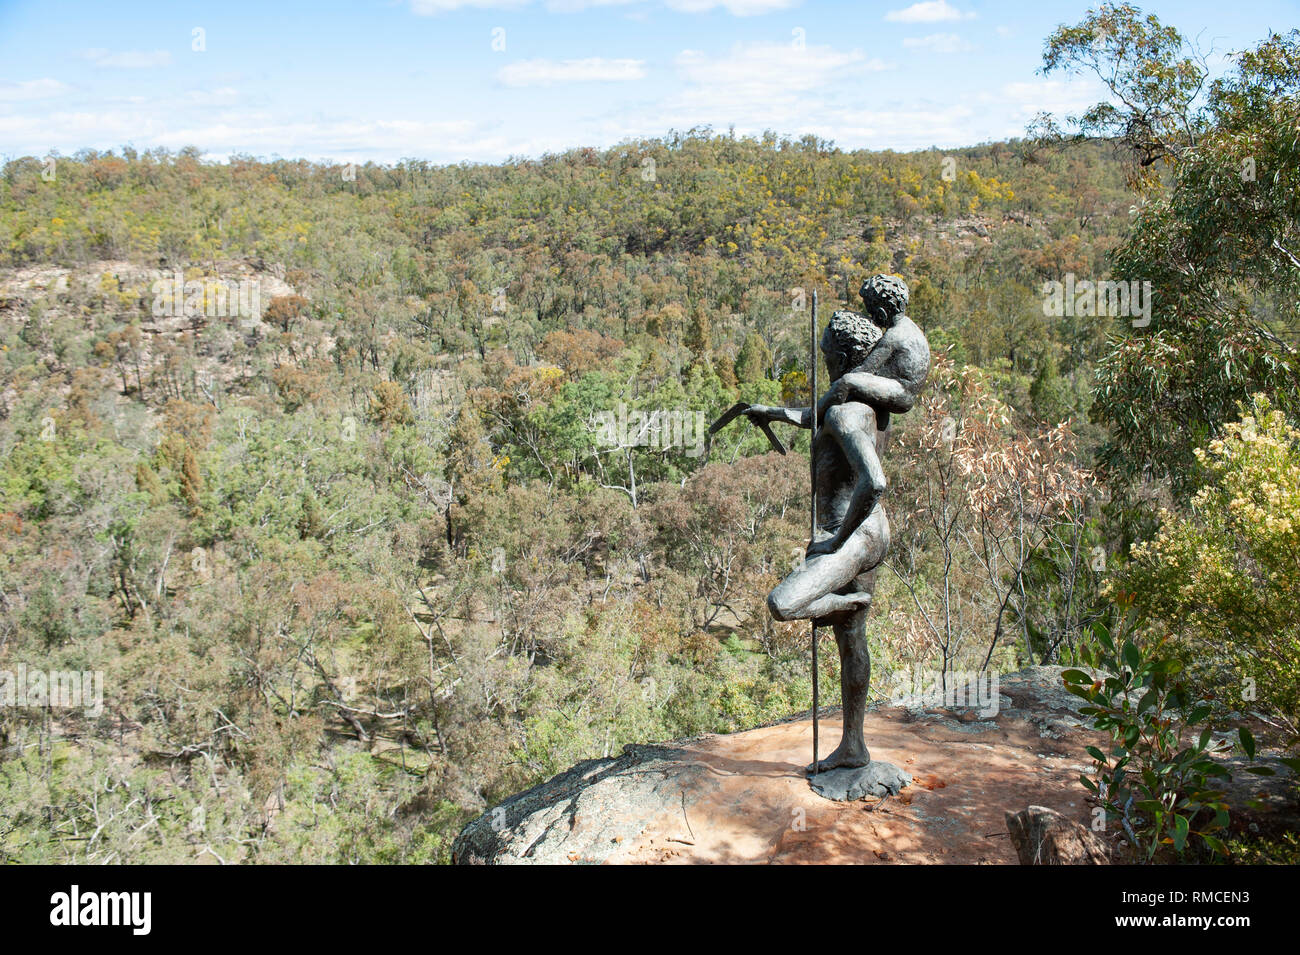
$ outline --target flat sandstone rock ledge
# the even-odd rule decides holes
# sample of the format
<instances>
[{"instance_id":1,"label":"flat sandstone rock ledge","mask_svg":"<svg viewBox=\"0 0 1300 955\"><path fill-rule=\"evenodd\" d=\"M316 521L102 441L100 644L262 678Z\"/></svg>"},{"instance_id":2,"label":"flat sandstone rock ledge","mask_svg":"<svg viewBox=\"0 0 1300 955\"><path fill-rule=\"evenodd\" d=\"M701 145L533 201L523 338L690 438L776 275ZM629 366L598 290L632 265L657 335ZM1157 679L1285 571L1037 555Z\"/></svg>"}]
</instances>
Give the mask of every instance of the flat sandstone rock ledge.
<instances>
[{"instance_id":1,"label":"flat sandstone rock ledge","mask_svg":"<svg viewBox=\"0 0 1300 955\"><path fill-rule=\"evenodd\" d=\"M1085 747L1102 741L1075 711L1076 699L1061 689L1059 667L1037 667L1002 677L997 714L893 704L876 707L867 714L866 737L874 762L890 763L912 781L896 795L839 802L816 795L803 771L811 756L811 720L799 718L745 732L709 736L657 746L631 745L618 757L587 761L500 804L466 826L452 847L455 859L462 864L667 863L1018 863L1006 816L1034 807L1056 812L1055 829L1091 823L1091 810L1077 776L1089 768ZM839 739L838 715L827 713L821 721L822 740Z\"/></svg>"}]
</instances>

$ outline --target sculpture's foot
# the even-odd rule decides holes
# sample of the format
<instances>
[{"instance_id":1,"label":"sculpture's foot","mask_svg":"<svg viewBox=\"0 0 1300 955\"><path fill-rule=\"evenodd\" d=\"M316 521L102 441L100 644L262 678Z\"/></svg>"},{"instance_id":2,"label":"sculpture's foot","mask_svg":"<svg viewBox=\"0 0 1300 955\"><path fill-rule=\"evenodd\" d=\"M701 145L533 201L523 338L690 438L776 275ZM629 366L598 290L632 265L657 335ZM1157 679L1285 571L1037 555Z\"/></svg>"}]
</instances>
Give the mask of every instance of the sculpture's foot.
<instances>
[{"instance_id":1,"label":"sculpture's foot","mask_svg":"<svg viewBox=\"0 0 1300 955\"><path fill-rule=\"evenodd\" d=\"M847 605L846 609L854 612L869 608L872 602L873 596L872 592L854 592L849 594L843 595Z\"/></svg>"},{"instance_id":2,"label":"sculpture's foot","mask_svg":"<svg viewBox=\"0 0 1300 955\"><path fill-rule=\"evenodd\" d=\"M859 744L847 745L842 742L839 747L824 759L819 759L815 768L811 763L805 769L805 774L814 775L835 769L864 767L871 762L870 754L865 745Z\"/></svg>"},{"instance_id":3,"label":"sculpture's foot","mask_svg":"<svg viewBox=\"0 0 1300 955\"><path fill-rule=\"evenodd\" d=\"M842 595L838 594L832 595L837 603L837 608L833 612L814 618L814 625L818 627L826 627L845 622L855 614L868 609L872 601L872 592L855 592Z\"/></svg>"}]
</instances>

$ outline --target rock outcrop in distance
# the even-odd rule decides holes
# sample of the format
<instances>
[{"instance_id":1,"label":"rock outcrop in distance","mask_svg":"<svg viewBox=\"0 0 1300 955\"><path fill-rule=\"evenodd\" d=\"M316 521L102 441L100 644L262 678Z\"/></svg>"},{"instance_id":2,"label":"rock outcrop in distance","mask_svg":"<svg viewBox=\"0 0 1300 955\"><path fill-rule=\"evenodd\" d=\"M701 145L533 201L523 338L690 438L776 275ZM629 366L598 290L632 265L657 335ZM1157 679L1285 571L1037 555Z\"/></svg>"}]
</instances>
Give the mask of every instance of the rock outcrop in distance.
<instances>
[{"instance_id":1,"label":"rock outcrop in distance","mask_svg":"<svg viewBox=\"0 0 1300 955\"><path fill-rule=\"evenodd\" d=\"M467 825L453 845L454 860L461 864L842 863L1068 864L1105 862L1122 833L1099 838L1091 832L1093 808L1078 776L1091 770L1085 747L1106 742L1077 711L1079 701L1064 690L1059 667L1034 667L1000 678L996 705L978 709L928 706L907 698L870 709L865 732L874 759L897 764L913 781L897 795L838 803L814 794L802 769L811 759L812 724L807 714L750 731L649 745L630 745L617 757L589 760L501 803ZM828 709L822 717L822 740L838 739L838 712Z\"/></svg>"}]
</instances>

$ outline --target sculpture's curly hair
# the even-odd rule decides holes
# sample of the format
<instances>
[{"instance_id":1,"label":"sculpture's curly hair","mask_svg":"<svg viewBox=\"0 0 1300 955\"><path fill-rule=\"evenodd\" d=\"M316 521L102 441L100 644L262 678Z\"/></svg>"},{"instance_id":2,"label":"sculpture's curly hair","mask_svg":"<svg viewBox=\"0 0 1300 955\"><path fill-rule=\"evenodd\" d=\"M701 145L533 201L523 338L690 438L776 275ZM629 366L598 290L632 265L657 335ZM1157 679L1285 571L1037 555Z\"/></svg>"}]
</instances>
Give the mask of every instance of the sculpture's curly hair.
<instances>
[{"instance_id":1,"label":"sculpture's curly hair","mask_svg":"<svg viewBox=\"0 0 1300 955\"><path fill-rule=\"evenodd\" d=\"M902 314L906 308L909 298L908 287L899 277L885 274L877 274L863 283L860 292L867 314L872 317L884 320Z\"/></svg>"},{"instance_id":2,"label":"sculpture's curly hair","mask_svg":"<svg viewBox=\"0 0 1300 955\"><path fill-rule=\"evenodd\" d=\"M862 363L875 345L883 335L882 329L865 316L857 312L840 310L834 312L824 334L823 347L830 347L843 357L846 368L853 368Z\"/></svg>"}]
</instances>

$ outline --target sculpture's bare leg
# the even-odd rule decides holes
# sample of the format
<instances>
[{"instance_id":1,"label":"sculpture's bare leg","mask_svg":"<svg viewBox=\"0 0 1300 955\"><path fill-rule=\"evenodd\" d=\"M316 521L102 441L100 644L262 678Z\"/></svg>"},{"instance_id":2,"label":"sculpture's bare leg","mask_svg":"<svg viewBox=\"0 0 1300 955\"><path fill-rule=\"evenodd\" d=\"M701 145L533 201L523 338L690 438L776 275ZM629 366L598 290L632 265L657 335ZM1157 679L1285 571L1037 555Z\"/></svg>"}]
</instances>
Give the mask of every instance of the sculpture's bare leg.
<instances>
[{"instance_id":1,"label":"sculpture's bare leg","mask_svg":"<svg viewBox=\"0 0 1300 955\"><path fill-rule=\"evenodd\" d=\"M778 620L816 619L819 624L829 623L833 628L840 656L843 719L840 746L817 764L816 773L839 767L864 767L870 760L863 729L870 678L870 660L865 631L865 623L875 583L875 569L889 548L889 529L882 509L877 511L835 552L813 556L793 571L768 595L770 613Z\"/></svg>"},{"instance_id":2,"label":"sculpture's bare leg","mask_svg":"<svg viewBox=\"0 0 1300 955\"><path fill-rule=\"evenodd\" d=\"M819 760L816 768L808 767L809 772L818 773L841 767L858 767L867 765L871 758L864 736L864 723L871 671L871 665L865 630L865 623L868 612L865 608L842 617L832 624L841 663L842 725L841 741L835 750L824 759Z\"/></svg>"},{"instance_id":3,"label":"sculpture's bare leg","mask_svg":"<svg viewBox=\"0 0 1300 955\"><path fill-rule=\"evenodd\" d=\"M818 619L840 613L863 609L870 603L871 595L853 584L856 579L873 568L883 559L889 544L888 524L882 509L877 509L836 551L809 557L784 578L769 594L767 602L772 616L777 620Z\"/></svg>"}]
</instances>

